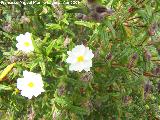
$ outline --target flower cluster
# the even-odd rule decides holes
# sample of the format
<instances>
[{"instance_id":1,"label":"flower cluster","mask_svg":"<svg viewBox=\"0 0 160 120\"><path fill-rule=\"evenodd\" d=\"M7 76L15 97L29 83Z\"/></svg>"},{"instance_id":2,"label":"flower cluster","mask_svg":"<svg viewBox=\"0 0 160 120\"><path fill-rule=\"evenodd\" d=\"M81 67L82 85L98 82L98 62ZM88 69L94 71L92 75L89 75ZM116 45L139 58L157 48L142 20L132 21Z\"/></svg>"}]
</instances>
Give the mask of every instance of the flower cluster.
<instances>
[{"instance_id":1,"label":"flower cluster","mask_svg":"<svg viewBox=\"0 0 160 120\"><path fill-rule=\"evenodd\" d=\"M69 63L69 70L72 71L76 71L80 72L83 70L88 72L92 66L92 59L94 56L95 55L91 52L93 51L88 48L90 47L86 47L82 44L83 45L78 45L70 51L67 52L68 56L68 57L66 60L67 63ZM37 97L40 93L45 91L43 88L44 85L42 79L41 75L36 73L30 72L25 70L24 72L23 70L23 78L18 78L17 81L17 87L20 91L21 89L21 95L29 98L30 100L33 96ZM17 49L24 52L24 53L28 53L34 51L34 47L32 43L32 39L31 34L27 32L23 35L24 34L20 34L20 35L16 37L16 39L18 42L16 45Z\"/></svg>"}]
</instances>

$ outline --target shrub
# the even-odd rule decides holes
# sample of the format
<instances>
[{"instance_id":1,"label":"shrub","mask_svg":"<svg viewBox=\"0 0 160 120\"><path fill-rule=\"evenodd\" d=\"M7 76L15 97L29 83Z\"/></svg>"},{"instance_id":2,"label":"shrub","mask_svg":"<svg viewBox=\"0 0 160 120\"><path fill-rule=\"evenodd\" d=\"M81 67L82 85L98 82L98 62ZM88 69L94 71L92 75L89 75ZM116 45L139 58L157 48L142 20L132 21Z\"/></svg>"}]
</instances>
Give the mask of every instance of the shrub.
<instances>
[{"instance_id":1,"label":"shrub","mask_svg":"<svg viewBox=\"0 0 160 120\"><path fill-rule=\"evenodd\" d=\"M56 1L51 4L52 0L42 0L31 5L21 1L15 0L16 4L12 4L7 1L1 1L0 16L1 16L0 23L0 85L0 119L11 119L15 120L22 119L27 119L31 120L35 119L72 120L119 120L133 120L160 119L160 101L159 97L160 85L159 77L160 73L159 63L160 59L159 55L160 49L159 45L160 41L160 11L160 1L156 0L147 1L137 0L109 0L67 1ZM21 89L17 86L18 78L34 79L31 77L26 77L22 75L24 70L39 74L42 78L45 91L36 97L29 99L23 95ZM84 45L86 49L94 53L94 57L90 58L90 62L82 67L89 67L90 69L72 71L70 67L72 63L66 61L69 56L69 52L79 45ZM17 39L21 35L20 40L25 40L32 39L32 42L25 44L27 46L33 44L34 50L27 52L23 52L17 45ZM21 37L27 32L31 33L31 38ZM72 56L80 54L84 49L80 49ZM83 56L79 56L79 62L83 61ZM32 92L26 92L35 95L36 90ZM92 61L92 67L89 65ZM33 86L32 82L29 87ZM39 79L37 77L35 81Z\"/></svg>"}]
</instances>

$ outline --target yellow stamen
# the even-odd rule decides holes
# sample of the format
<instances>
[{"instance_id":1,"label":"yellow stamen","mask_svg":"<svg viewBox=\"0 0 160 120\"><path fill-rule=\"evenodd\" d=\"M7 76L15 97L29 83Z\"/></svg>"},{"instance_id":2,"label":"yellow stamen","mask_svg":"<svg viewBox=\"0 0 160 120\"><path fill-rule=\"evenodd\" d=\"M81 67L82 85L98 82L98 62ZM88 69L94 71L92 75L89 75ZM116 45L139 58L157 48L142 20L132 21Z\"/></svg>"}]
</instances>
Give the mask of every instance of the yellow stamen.
<instances>
[{"instance_id":1,"label":"yellow stamen","mask_svg":"<svg viewBox=\"0 0 160 120\"><path fill-rule=\"evenodd\" d=\"M30 43L28 42L24 42L24 46L28 47L29 45L30 47Z\"/></svg>"},{"instance_id":2,"label":"yellow stamen","mask_svg":"<svg viewBox=\"0 0 160 120\"><path fill-rule=\"evenodd\" d=\"M35 83L31 82L27 85L31 88L35 85L33 84Z\"/></svg>"},{"instance_id":3,"label":"yellow stamen","mask_svg":"<svg viewBox=\"0 0 160 120\"><path fill-rule=\"evenodd\" d=\"M77 56L77 61L79 62L83 62L84 61L84 57L83 56L79 56L78 58Z\"/></svg>"}]
</instances>

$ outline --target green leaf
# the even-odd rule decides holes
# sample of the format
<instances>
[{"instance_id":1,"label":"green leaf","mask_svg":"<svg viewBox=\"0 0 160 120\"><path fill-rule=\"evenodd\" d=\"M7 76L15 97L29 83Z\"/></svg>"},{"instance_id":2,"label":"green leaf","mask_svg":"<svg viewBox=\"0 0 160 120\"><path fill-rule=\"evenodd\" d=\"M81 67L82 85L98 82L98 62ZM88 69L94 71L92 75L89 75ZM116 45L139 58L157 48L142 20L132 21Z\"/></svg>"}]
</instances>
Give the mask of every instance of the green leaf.
<instances>
[{"instance_id":1,"label":"green leaf","mask_svg":"<svg viewBox=\"0 0 160 120\"><path fill-rule=\"evenodd\" d=\"M73 112L74 112L81 115L86 115L88 113L86 109L76 106L74 106L72 105L70 110Z\"/></svg>"},{"instance_id":2,"label":"green leaf","mask_svg":"<svg viewBox=\"0 0 160 120\"><path fill-rule=\"evenodd\" d=\"M116 38L116 33L113 27L111 22L109 21L108 20L107 24L112 33L113 37Z\"/></svg>"},{"instance_id":3,"label":"green leaf","mask_svg":"<svg viewBox=\"0 0 160 120\"><path fill-rule=\"evenodd\" d=\"M77 8L79 7L74 6L68 5L64 8L67 10L79 9Z\"/></svg>"},{"instance_id":4,"label":"green leaf","mask_svg":"<svg viewBox=\"0 0 160 120\"><path fill-rule=\"evenodd\" d=\"M45 64L44 62L39 62L40 67L42 72L42 75L45 75L46 71Z\"/></svg>"},{"instance_id":5,"label":"green leaf","mask_svg":"<svg viewBox=\"0 0 160 120\"><path fill-rule=\"evenodd\" d=\"M39 53L41 53L41 51L38 47L37 44L33 38L32 39L32 43L36 52Z\"/></svg>"},{"instance_id":6,"label":"green leaf","mask_svg":"<svg viewBox=\"0 0 160 120\"><path fill-rule=\"evenodd\" d=\"M4 85L1 85L0 83L0 91L3 90L11 90L12 88L12 87Z\"/></svg>"},{"instance_id":7,"label":"green leaf","mask_svg":"<svg viewBox=\"0 0 160 120\"><path fill-rule=\"evenodd\" d=\"M51 41L50 45L46 48L46 52L47 56L51 53L52 49L54 46L56 40L52 41Z\"/></svg>"},{"instance_id":8,"label":"green leaf","mask_svg":"<svg viewBox=\"0 0 160 120\"><path fill-rule=\"evenodd\" d=\"M48 24L46 25L47 29L56 30L61 30L61 26L58 24Z\"/></svg>"},{"instance_id":9,"label":"green leaf","mask_svg":"<svg viewBox=\"0 0 160 120\"><path fill-rule=\"evenodd\" d=\"M90 28L94 28L92 27L96 24L90 22L82 21L75 21L74 23L78 25L84 26Z\"/></svg>"},{"instance_id":10,"label":"green leaf","mask_svg":"<svg viewBox=\"0 0 160 120\"><path fill-rule=\"evenodd\" d=\"M56 97L54 100L57 104L63 107L67 107L71 105L72 105L72 101L71 101L67 98L62 98Z\"/></svg>"}]
</instances>

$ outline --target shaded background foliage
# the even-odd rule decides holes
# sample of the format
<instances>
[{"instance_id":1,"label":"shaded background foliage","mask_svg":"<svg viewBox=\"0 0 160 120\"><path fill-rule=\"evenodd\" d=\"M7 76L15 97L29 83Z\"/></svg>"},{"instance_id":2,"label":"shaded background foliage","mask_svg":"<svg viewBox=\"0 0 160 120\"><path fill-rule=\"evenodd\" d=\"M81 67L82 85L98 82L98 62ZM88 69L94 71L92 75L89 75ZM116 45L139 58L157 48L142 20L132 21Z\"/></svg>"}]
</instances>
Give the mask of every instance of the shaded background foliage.
<instances>
[{"instance_id":1,"label":"shaded background foliage","mask_svg":"<svg viewBox=\"0 0 160 120\"><path fill-rule=\"evenodd\" d=\"M80 1L75 3L70 0L68 5L65 1L54 1L62 3L58 5L51 5L52 1L42 0L32 5L25 5L16 0L14 1L20 3L16 5L0 5L0 73L9 65L15 62L16 64L12 70L0 82L0 118L3 119L44 119L48 120L53 119L67 119L78 120L82 119L91 120L127 120L131 120L160 119L160 101L159 97L160 85L159 79L160 77L159 59L160 46L159 48L160 36L159 22L160 20L160 0L154 0L96 0ZM94 52L95 56L93 60L93 66L90 72L70 72L65 61L67 51L72 49L74 46L82 43L91 48ZM29 100L19 95L19 92L16 88L16 82L17 78L21 77L23 69L42 74L45 86L45 92L36 98ZM29 31L33 36L33 43L35 48L35 52L27 55L16 51L16 36ZM3 0L3 2L10 2L7 0ZM50 4L45 4L46 1ZM30 2L29 0L24 2Z\"/></svg>"}]
</instances>

